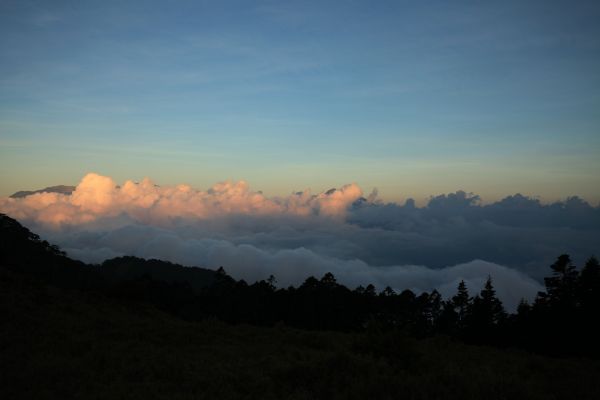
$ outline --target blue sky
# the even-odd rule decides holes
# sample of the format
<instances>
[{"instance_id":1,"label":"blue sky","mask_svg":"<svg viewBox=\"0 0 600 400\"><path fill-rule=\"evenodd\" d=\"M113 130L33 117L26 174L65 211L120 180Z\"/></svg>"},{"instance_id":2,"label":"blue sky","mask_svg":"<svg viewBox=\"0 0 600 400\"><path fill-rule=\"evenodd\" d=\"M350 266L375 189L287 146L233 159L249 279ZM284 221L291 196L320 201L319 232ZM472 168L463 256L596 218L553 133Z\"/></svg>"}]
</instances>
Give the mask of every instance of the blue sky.
<instances>
[{"instance_id":1,"label":"blue sky","mask_svg":"<svg viewBox=\"0 0 600 400\"><path fill-rule=\"evenodd\" d=\"M277 195L310 187L317 191L355 181L367 191L376 186L385 200L418 199L460 189L477 192L487 201L518 192L553 200L577 194L594 203L600 202L600 33L600 6L594 1L543 1L463 2L431 1L353 2L105 1L0 1L0 195L57 184L74 184L89 170L111 176L118 181L150 177L161 184L188 183L201 188L226 179L246 179L254 189Z\"/></svg>"}]
</instances>

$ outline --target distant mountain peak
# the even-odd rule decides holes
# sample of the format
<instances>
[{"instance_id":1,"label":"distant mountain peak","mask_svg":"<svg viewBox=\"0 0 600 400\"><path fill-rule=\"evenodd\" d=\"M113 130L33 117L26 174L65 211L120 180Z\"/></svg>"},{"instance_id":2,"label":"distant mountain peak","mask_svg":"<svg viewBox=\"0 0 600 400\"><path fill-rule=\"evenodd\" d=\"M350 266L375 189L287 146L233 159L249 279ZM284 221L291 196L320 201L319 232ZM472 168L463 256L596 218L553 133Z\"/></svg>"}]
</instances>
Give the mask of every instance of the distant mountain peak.
<instances>
[{"instance_id":1,"label":"distant mountain peak","mask_svg":"<svg viewBox=\"0 0 600 400\"><path fill-rule=\"evenodd\" d=\"M33 194L40 193L57 193L70 195L74 191L76 187L67 185L59 185L47 187L43 189L31 191L19 191L15 193L10 196L12 198L22 198Z\"/></svg>"}]
</instances>

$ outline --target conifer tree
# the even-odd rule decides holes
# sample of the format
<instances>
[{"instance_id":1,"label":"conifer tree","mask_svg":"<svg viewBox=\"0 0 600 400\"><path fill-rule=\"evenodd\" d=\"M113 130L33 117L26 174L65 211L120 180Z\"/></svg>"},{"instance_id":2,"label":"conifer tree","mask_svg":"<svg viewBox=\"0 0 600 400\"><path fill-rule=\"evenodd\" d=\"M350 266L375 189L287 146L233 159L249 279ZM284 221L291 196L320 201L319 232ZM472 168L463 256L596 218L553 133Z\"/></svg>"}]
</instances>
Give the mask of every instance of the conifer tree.
<instances>
[{"instance_id":1,"label":"conifer tree","mask_svg":"<svg viewBox=\"0 0 600 400\"><path fill-rule=\"evenodd\" d=\"M546 287L547 297L547 302L552 308L566 312L575 308L576 304L577 285L579 280L579 274L568 255L564 254L557 258L556 262L550 266L553 271L553 276L544 279Z\"/></svg>"},{"instance_id":2,"label":"conifer tree","mask_svg":"<svg viewBox=\"0 0 600 400\"><path fill-rule=\"evenodd\" d=\"M426 302L423 308L422 314L427 323L430 327L434 327L438 322L442 313L443 302L441 294L435 289L429 294L425 294L426 296Z\"/></svg>"},{"instance_id":3,"label":"conifer tree","mask_svg":"<svg viewBox=\"0 0 600 400\"><path fill-rule=\"evenodd\" d=\"M471 312L472 323L481 329L488 329L498 325L505 320L506 314L501 301L496 296L496 292L493 286L491 277L488 277L484 287L478 296L477 295L473 301Z\"/></svg>"},{"instance_id":4,"label":"conifer tree","mask_svg":"<svg viewBox=\"0 0 600 400\"><path fill-rule=\"evenodd\" d=\"M579 278L578 293L579 302L584 310L598 310L600 307L600 264L597 258L591 257L586 263L582 270Z\"/></svg>"},{"instance_id":5,"label":"conifer tree","mask_svg":"<svg viewBox=\"0 0 600 400\"><path fill-rule=\"evenodd\" d=\"M386 287L379 295L382 297L391 297L397 294L395 292L390 286L386 286Z\"/></svg>"},{"instance_id":6,"label":"conifer tree","mask_svg":"<svg viewBox=\"0 0 600 400\"><path fill-rule=\"evenodd\" d=\"M366 296L373 297L376 295L376 291L374 285L370 284L365 288L364 293Z\"/></svg>"},{"instance_id":7,"label":"conifer tree","mask_svg":"<svg viewBox=\"0 0 600 400\"><path fill-rule=\"evenodd\" d=\"M336 279L332 273L328 272L321 278L320 282L322 286L327 288L331 288L335 287L337 283Z\"/></svg>"},{"instance_id":8,"label":"conifer tree","mask_svg":"<svg viewBox=\"0 0 600 400\"><path fill-rule=\"evenodd\" d=\"M463 326L467 317L472 300L469 295L468 290L464 281L462 279L458 286L456 295L452 297L452 304L457 315L458 322L459 326Z\"/></svg>"},{"instance_id":9,"label":"conifer tree","mask_svg":"<svg viewBox=\"0 0 600 400\"><path fill-rule=\"evenodd\" d=\"M517 317L519 320L523 320L529 318L532 308L530 304L525 299L521 299L521 300L518 305L517 310Z\"/></svg>"}]
</instances>

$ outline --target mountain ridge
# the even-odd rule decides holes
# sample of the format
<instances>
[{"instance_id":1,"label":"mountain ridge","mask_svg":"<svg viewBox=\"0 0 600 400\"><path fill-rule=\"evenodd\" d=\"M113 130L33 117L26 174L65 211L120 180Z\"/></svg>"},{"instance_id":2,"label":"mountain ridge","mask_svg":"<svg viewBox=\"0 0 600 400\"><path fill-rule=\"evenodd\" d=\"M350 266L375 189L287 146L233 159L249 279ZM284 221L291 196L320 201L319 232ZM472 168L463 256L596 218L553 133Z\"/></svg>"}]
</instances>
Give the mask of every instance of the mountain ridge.
<instances>
[{"instance_id":1,"label":"mountain ridge","mask_svg":"<svg viewBox=\"0 0 600 400\"><path fill-rule=\"evenodd\" d=\"M21 198L26 197L30 195L41 193L56 193L70 195L76 188L76 186L68 185L57 185L55 186L50 186L43 189L34 190L30 191L24 190L26 191L18 191L9 196L11 198Z\"/></svg>"}]
</instances>

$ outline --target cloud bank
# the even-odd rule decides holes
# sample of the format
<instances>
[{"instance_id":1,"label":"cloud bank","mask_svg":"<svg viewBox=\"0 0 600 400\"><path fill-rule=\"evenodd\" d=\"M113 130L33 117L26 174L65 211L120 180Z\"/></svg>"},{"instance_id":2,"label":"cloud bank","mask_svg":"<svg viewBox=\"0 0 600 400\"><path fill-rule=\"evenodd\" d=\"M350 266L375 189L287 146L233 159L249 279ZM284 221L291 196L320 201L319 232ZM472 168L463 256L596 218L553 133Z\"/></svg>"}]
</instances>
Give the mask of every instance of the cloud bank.
<instances>
[{"instance_id":1,"label":"cloud bank","mask_svg":"<svg viewBox=\"0 0 600 400\"><path fill-rule=\"evenodd\" d=\"M373 283L379 288L390 286L398 290L408 288L418 291L436 289L450 296L461 279L465 280L473 293L480 289L488 275L492 276L499 294L509 309L513 309L522 297L531 299L542 288L538 281L549 272L548 266L557 255L569 252L577 262L597 252L600 233L600 209L574 196L563 202L545 205L536 200L518 194L489 205L482 206L478 196L460 191L431 198L427 206L419 208L410 200L402 205L378 201L376 191L367 196L355 183L313 195L308 189L285 197L268 197L251 189L244 181L219 183L204 192L185 185L158 187L149 178L138 183L127 181L119 186L111 178L95 174L87 174L71 195L56 193L38 193L22 198L0 198L0 211L17 219L46 239L59 245L71 256L89 262L100 262L108 258L126 254L212 268L222 266L235 277L252 282L274 274L280 286L297 285L310 275L320 276L332 271L340 282L351 287Z\"/></svg>"}]
</instances>

